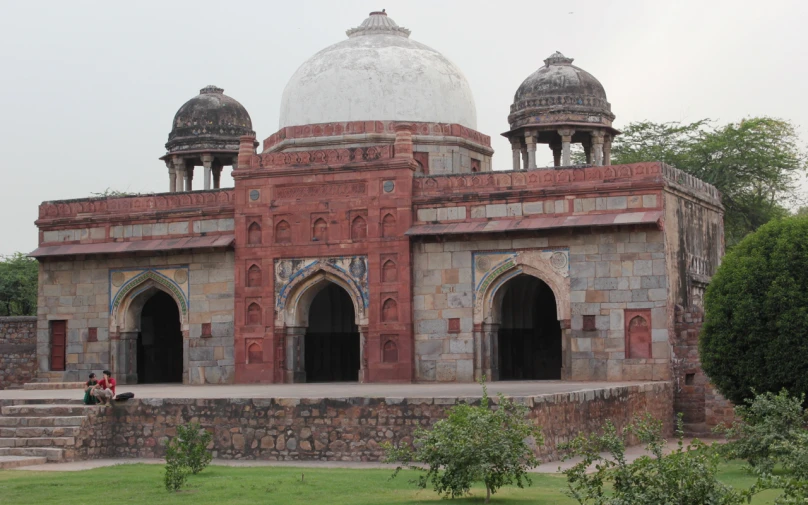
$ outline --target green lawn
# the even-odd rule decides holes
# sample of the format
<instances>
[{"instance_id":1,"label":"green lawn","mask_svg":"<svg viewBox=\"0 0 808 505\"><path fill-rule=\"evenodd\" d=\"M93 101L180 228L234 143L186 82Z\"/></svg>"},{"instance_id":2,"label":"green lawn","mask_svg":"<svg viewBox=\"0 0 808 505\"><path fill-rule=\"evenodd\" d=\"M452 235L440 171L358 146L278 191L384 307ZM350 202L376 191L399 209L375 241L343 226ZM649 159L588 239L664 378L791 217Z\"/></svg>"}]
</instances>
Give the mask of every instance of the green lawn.
<instances>
[{"instance_id":1,"label":"green lawn","mask_svg":"<svg viewBox=\"0 0 808 505\"><path fill-rule=\"evenodd\" d=\"M485 493L483 488L474 488L472 498L443 502L434 492L418 489L408 482L413 474L406 472L391 481L388 470L309 469L269 467L240 468L212 466L196 476L190 476L187 486L179 493L167 493L162 485L163 467L159 465L140 465L119 466L79 472L35 472L12 470L0 471L0 504L7 505L39 504L84 505L97 502L117 505L136 504L191 504L195 505L272 503L285 505L350 504L457 504L482 503ZM533 487L524 489L512 488L503 489L492 497L492 503L507 504L575 504L563 494L566 479L559 475L533 475ZM737 487L748 487L754 480L742 472L740 464L728 464L723 468L722 481ZM776 493L770 491L751 502L756 505L772 504Z\"/></svg>"}]
</instances>

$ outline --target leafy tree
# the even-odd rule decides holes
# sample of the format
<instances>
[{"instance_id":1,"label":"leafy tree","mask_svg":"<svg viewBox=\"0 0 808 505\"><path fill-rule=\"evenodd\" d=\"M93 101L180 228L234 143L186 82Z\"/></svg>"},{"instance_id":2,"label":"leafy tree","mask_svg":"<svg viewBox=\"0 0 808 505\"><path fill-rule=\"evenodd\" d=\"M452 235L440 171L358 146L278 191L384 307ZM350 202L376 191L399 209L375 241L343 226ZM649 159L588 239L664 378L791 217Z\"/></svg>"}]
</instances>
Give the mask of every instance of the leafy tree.
<instances>
[{"instance_id":1,"label":"leafy tree","mask_svg":"<svg viewBox=\"0 0 808 505\"><path fill-rule=\"evenodd\" d=\"M612 149L612 163L619 164L661 160L716 186L721 191L725 212L725 235L728 248L733 246L749 233L770 220L788 216L787 207L798 203L798 178L808 169L808 156L798 137L795 126L788 121L767 117L756 117L720 126L707 119L687 124L674 122L666 123L638 122L629 124L615 140Z\"/></svg>"},{"instance_id":2,"label":"leafy tree","mask_svg":"<svg viewBox=\"0 0 808 505\"><path fill-rule=\"evenodd\" d=\"M720 456L698 440L685 446L683 440L681 415L678 421L678 446L671 454L664 455L665 441L662 435L662 423L647 414L641 418L636 418L621 435L611 422L607 421L602 435L580 435L561 448L569 451L567 458L581 457L581 461L563 472L568 480L568 495L582 505L732 505L746 503L755 489L738 491L718 481L717 475ZM624 435L634 434L645 446L650 455L644 455L629 463L625 457Z\"/></svg>"},{"instance_id":3,"label":"leafy tree","mask_svg":"<svg viewBox=\"0 0 808 505\"><path fill-rule=\"evenodd\" d=\"M21 253L15 253L10 256L0 257L0 316L25 316L36 315L38 286L38 262L34 259L28 257Z\"/></svg>"},{"instance_id":4,"label":"leafy tree","mask_svg":"<svg viewBox=\"0 0 808 505\"><path fill-rule=\"evenodd\" d=\"M768 223L746 238L725 256L705 295L705 321L699 340L699 352L703 368L719 391L732 402L739 405L753 396L753 391L772 392L785 388L795 395L808 394L808 276L808 217L791 217Z\"/></svg>"},{"instance_id":5,"label":"leafy tree","mask_svg":"<svg viewBox=\"0 0 808 505\"><path fill-rule=\"evenodd\" d=\"M455 498L468 494L473 482L482 481L486 487L485 503L489 503L491 497L501 486L515 483L521 488L532 483L526 471L538 464L530 444L542 444L543 440L540 430L528 419L528 407L516 403L500 394L495 409L491 409L487 388L482 380L483 396L479 405L460 404L449 409L447 418L436 422L431 430L417 429L414 438L415 451L408 447L395 448L389 442L383 446L387 453L386 462L399 463L422 473L412 482L424 489L431 483L436 492L447 497ZM403 467L399 466L393 475L397 475Z\"/></svg>"}]
</instances>

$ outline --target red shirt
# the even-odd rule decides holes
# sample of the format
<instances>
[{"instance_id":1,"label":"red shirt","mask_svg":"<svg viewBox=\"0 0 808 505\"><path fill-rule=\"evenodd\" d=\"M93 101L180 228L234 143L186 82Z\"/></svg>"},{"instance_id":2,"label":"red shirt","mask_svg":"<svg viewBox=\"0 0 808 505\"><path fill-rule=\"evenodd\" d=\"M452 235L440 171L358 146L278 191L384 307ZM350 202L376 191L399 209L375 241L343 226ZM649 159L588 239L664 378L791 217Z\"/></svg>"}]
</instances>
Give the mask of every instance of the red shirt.
<instances>
[{"instance_id":1,"label":"red shirt","mask_svg":"<svg viewBox=\"0 0 808 505\"><path fill-rule=\"evenodd\" d=\"M114 378L108 378L110 379L102 378L98 383L99 387L100 385L102 389L109 389L113 392L112 393L114 397L115 395L116 382Z\"/></svg>"}]
</instances>

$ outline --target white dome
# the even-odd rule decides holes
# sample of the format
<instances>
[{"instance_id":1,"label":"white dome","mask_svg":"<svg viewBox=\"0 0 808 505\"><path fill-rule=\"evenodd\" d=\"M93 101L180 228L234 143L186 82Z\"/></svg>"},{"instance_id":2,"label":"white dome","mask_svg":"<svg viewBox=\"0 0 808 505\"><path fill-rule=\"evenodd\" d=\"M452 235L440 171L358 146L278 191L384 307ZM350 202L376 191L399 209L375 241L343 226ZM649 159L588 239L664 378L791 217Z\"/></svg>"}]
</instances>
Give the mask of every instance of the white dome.
<instances>
[{"instance_id":1,"label":"white dome","mask_svg":"<svg viewBox=\"0 0 808 505\"><path fill-rule=\"evenodd\" d=\"M476 109L470 86L459 68L438 52L409 38L409 30L400 27L383 12L373 12L359 27L347 31L348 39L320 51L303 64L290 79L283 93L280 114L280 127L323 123L374 120L378 121L391 120L450 123L456 123L476 130Z\"/></svg>"}]
</instances>

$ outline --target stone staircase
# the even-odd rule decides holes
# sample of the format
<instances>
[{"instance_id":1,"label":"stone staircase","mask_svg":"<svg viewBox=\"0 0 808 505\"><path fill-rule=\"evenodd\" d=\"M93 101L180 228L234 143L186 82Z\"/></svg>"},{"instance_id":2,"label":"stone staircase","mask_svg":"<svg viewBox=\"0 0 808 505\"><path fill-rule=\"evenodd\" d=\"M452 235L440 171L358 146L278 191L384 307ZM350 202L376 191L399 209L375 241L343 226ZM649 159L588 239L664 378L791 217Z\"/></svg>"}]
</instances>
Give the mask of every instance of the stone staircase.
<instances>
[{"instance_id":1,"label":"stone staircase","mask_svg":"<svg viewBox=\"0 0 808 505\"><path fill-rule=\"evenodd\" d=\"M76 400L62 400L57 403L35 403L28 401L18 404L6 405L0 408L0 461L0 468L56 462L72 461L83 456L81 449L87 436L87 428L91 422L91 417L103 407L87 406Z\"/></svg>"}]
</instances>

